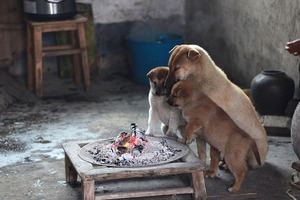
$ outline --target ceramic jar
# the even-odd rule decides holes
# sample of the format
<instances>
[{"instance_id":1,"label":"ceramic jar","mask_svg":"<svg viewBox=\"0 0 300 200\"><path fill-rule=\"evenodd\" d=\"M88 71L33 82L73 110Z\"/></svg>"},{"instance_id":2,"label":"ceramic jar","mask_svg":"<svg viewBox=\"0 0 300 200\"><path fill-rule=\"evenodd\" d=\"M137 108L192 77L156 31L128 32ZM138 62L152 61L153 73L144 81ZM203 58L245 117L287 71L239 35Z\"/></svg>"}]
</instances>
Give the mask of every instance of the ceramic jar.
<instances>
[{"instance_id":1,"label":"ceramic jar","mask_svg":"<svg viewBox=\"0 0 300 200\"><path fill-rule=\"evenodd\" d=\"M286 75L284 71L276 70L263 70L261 73L254 77L251 83L251 87L253 99L255 106L256 110L262 115L283 115L288 102L292 99L294 94L295 86L293 79Z\"/></svg>"},{"instance_id":2,"label":"ceramic jar","mask_svg":"<svg viewBox=\"0 0 300 200\"><path fill-rule=\"evenodd\" d=\"M291 142L293 146L294 151L300 161L300 103L298 103L298 104L293 115L291 127Z\"/></svg>"}]
</instances>

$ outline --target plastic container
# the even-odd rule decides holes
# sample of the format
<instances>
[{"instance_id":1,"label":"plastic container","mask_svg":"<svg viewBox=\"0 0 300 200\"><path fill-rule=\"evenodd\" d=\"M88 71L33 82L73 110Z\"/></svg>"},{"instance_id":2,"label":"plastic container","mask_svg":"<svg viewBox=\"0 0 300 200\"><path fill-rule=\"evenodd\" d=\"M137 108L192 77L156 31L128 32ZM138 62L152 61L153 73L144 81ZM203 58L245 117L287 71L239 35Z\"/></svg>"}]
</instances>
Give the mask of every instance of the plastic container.
<instances>
[{"instance_id":1,"label":"plastic container","mask_svg":"<svg viewBox=\"0 0 300 200\"><path fill-rule=\"evenodd\" d=\"M183 36L177 34L173 34L169 33L171 34L151 35L152 36L146 35L131 35L127 37L128 47L129 49L130 63L133 79L136 83L144 85L149 85L149 80L147 76L146 76L149 71L154 68L158 66L167 66L170 55L169 52L174 46L182 44L184 39Z\"/></svg>"}]
</instances>

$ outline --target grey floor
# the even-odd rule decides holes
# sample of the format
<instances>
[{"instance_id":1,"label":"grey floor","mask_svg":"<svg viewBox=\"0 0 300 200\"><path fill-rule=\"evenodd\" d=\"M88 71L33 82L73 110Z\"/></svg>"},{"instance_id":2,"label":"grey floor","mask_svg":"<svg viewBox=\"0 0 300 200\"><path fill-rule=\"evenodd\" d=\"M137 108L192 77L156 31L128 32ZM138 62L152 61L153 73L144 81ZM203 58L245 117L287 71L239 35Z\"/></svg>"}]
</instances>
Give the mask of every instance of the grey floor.
<instances>
[{"instance_id":1,"label":"grey floor","mask_svg":"<svg viewBox=\"0 0 300 200\"><path fill-rule=\"evenodd\" d=\"M147 128L148 112L149 106L147 98L149 87L136 84L120 74L112 74L105 76L98 76L92 77L92 87L88 93L84 92L82 85L75 86L71 78L61 78L54 74L48 74L44 79L44 94L43 98L28 102L16 102L3 110L0 115L0 200L23 199L57 199L72 200L81 198L81 185L80 180L75 184L70 185L65 182L64 154L61 144L66 141L115 137L120 131L129 130L130 122L136 122L140 127ZM268 140L270 146L265 167L249 171L239 193L227 193L227 188L232 184L233 176L228 172L219 170L216 178L210 179L205 179L208 199L267 199L276 200L293 199L286 194L287 190L291 189L290 193L300 199L300 192L289 186L293 171L290 164L297 160L292 149L289 137L279 137L269 136ZM97 183L96 188L98 193L124 190L129 192L134 189L152 188L157 187L161 188L187 184L187 176L170 176L159 178L126 180L122 182L108 181ZM158 199L187 200L192 198L188 195L179 195L175 196L168 196L141 198L136 199ZM194 143L190 147L196 152Z\"/></svg>"}]
</instances>

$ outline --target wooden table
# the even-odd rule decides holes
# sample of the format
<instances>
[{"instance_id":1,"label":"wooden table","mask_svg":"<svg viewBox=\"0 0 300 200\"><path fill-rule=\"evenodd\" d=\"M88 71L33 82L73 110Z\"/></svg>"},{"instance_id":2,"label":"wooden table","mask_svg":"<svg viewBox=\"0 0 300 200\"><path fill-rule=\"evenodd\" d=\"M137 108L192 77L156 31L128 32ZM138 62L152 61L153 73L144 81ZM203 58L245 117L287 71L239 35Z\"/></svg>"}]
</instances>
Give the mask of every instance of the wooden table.
<instances>
[{"instance_id":1,"label":"wooden table","mask_svg":"<svg viewBox=\"0 0 300 200\"><path fill-rule=\"evenodd\" d=\"M65 165L66 181L69 183L76 182L79 175L82 185L82 200L88 200L121 199L151 196L173 195L180 194L192 194L194 200L206 199L206 191L203 172L204 166L199 162L185 162L177 161L170 163L150 167L130 168L125 168L109 167L97 165L94 165L81 159L78 154L79 150L85 145L94 141L84 142L68 142L61 144L65 152ZM190 174L191 185L189 187L171 188L147 191L138 191L122 192L106 194L95 195L95 181L108 180L115 180L129 178L149 177L158 176L176 175L177 174Z\"/></svg>"}]
</instances>

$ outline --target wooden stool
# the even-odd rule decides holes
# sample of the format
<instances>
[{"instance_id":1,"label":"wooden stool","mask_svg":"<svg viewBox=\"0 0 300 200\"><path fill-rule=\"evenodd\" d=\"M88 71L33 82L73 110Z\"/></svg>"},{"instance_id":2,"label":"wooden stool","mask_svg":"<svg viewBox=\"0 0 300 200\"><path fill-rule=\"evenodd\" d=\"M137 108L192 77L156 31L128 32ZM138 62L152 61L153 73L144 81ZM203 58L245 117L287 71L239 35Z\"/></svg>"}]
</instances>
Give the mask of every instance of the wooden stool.
<instances>
[{"instance_id":1,"label":"wooden stool","mask_svg":"<svg viewBox=\"0 0 300 200\"><path fill-rule=\"evenodd\" d=\"M90 79L87 50L85 34L84 24L88 19L84 17L79 15L72 18L74 19L60 21L38 22L26 20L27 26L27 63L28 67L27 80L28 88L32 88L35 82L35 90L38 97L42 97L42 58L45 56L54 56L69 55L73 55L74 66L75 82L80 84L81 80L81 70L83 71L84 81L86 89L90 87ZM57 32L59 31L71 31L71 38L72 44L66 45L54 46L50 46L42 47L42 34L48 32ZM80 63L82 68L80 70Z\"/></svg>"}]
</instances>

